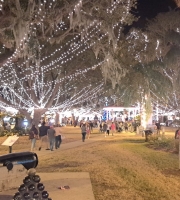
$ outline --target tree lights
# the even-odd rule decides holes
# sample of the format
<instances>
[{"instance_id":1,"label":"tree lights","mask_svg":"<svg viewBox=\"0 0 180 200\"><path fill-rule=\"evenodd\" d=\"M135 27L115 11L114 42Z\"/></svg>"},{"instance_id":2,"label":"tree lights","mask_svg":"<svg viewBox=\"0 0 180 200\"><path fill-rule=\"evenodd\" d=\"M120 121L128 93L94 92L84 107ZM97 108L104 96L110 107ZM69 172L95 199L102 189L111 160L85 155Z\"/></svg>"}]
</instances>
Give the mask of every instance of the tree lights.
<instances>
[{"instance_id":1,"label":"tree lights","mask_svg":"<svg viewBox=\"0 0 180 200\"><path fill-rule=\"evenodd\" d=\"M102 93L103 84L102 83L102 77L96 77L97 85L94 82L92 77L88 79L88 75L93 70L98 71L98 67L102 67L103 75L107 78L110 74L118 80L126 73L126 71L116 58L115 48L117 50L123 25L131 23L134 19L132 15L129 11L135 4L135 0L118 0L110 2L109 0L95 0L91 1L85 0L61 1L26 1L22 2L17 0L15 1L2 2L3 8L1 19L6 16L10 15L8 26L3 30L10 30L13 34L11 40L16 45L10 47L13 51L13 55L1 65L0 71L1 93L2 98L17 108L27 109L31 107L35 109L65 109L74 105L79 105L86 101L96 98L95 93ZM16 25L12 27L12 20L14 16ZM2 32L4 39L6 36L6 31ZM7 48L8 42L3 44ZM78 84L79 80L83 84ZM63 71L67 72L66 76ZM116 73L116 69L120 70ZM87 88L86 92L83 88ZM13 16L10 14L14 12Z\"/></svg>"}]
</instances>

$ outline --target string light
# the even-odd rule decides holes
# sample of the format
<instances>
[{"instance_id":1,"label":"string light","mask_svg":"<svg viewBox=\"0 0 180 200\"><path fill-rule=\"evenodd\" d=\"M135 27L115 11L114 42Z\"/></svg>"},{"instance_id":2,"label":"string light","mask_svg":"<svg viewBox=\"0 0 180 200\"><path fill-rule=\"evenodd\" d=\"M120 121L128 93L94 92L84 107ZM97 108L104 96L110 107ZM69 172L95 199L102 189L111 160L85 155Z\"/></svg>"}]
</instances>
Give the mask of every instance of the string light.
<instances>
[{"instance_id":1,"label":"string light","mask_svg":"<svg viewBox=\"0 0 180 200\"><path fill-rule=\"evenodd\" d=\"M0 11L2 11L3 7L4 0L1 0L0 3Z\"/></svg>"},{"instance_id":2,"label":"string light","mask_svg":"<svg viewBox=\"0 0 180 200\"><path fill-rule=\"evenodd\" d=\"M83 3L80 1L77 5L75 5L75 7L78 6ZM64 61L62 61L62 63L66 63L68 61L68 59ZM49 65L45 66L45 68L49 68ZM54 62L50 64L51 67L53 65ZM57 68L57 67L51 68L51 70ZM11 75L9 73L7 73L7 76ZM27 77L28 75L27 75L24 77L26 79L26 78L29 78ZM69 60L71 60L73 58L73 56ZM24 73L24 71L21 72L21 73ZM61 59L58 60L59 62ZM77 54L78 56L79 54ZM66 55L65 57L67 57ZM55 62L57 62L55 61ZM29 70L27 69L27 70ZM56 50L57 51L57 50ZM63 59L63 58L62 58ZM27 62L27 61L26 62ZM5 73L4 73L5 74ZM5 75L4 75L5 76ZM29 76L30 76L30 75Z\"/></svg>"},{"instance_id":3,"label":"string light","mask_svg":"<svg viewBox=\"0 0 180 200\"><path fill-rule=\"evenodd\" d=\"M48 99L47 94L51 91L53 91L51 87L54 82L54 85L58 84L62 82L66 79L71 80L71 79L88 72L88 71L93 69L93 70L99 66L101 66L104 61L103 61L91 67L87 68L84 70L80 70L77 72L71 75L67 76L64 78L57 80L58 81L53 81L48 84L44 84L43 88L44 87L46 86L48 89L44 95L42 95L39 101L39 104L41 105L37 105L32 99L29 93L27 92L32 90L36 92L37 92L38 89L36 88L35 84L33 85L35 86L30 89L26 88L22 85L21 81L19 81L20 87L21 85L20 89L17 89L17 91L13 90L11 86L6 84L1 86L3 89L2 93L3 93L4 97L5 98L9 98L9 96L15 95L15 97L19 99L22 102L29 107L41 108L45 107L50 97L50 94ZM27 100L24 100L17 92L18 91L20 93L25 95ZM60 90L59 89L57 93L59 94ZM45 99L46 99L46 102L42 101ZM13 102L13 104L16 104L16 102ZM14 77L17 79L18 79L18 77ZM58 102L57 100L56 98L56 102ZM10 92L7 93L7 91L8 91ZM4 95L5 93L7 94L5 95ZM59 99L60 95L58 98Z\"/></svg>"},{"instance_id":4,"label":"string light","mask_svg":"<svg viewBox=\"0 0 180 200\"><path fill-rule=\"evenodd\" d=\"M94 46L97 42L105 38L111 38L111 33L102 31L101 28L101 22L94 20L90 25L85 28L76 36L65 44L56 49L56 50L46 57L42 58L38 60L34 64L30 64L34 58L34 55L29 56L21 65L17 66L12 62L18 55L23 54L23 48L26 47L32 36L36 37L37 32L39 28L44 26L44 19L48 16L48 12L46 12L46 6L49 5L49 10L51 10L55 1L49 3L48 5L46 0L43 1L45 2L39 3L39 8L38 12L34 15L35 19L33 23L31 23L29 28L20 42L17 46L17 48L12 57L10 57L0 70L0 76L4 94L5 92L7 100L8 99L13 96L13 100L16 106L20 101L19 106L26 105L23 107L31 107L40 108L45 107L50 98L52 94L54 89L58 86L66 79L72 80L80 75L84 75L88 71L92 69L102 65L105 61L100 62L97 64L84 70L80 70L71 75L67 76L63 78L59 78L61 68L68 62L70 62L75 58ZM54 32L48 39L48 42L52 42L57 33L58 36L59 31L66 31L68 26L61 19L55 23L52 24L52 28ZM69 13L70 27L73 26L73 17L78 17L79 9L82 13L82 1L78 1L78 3L73 6L73 11ZM60 70L57 73L58 79L51 81L45 81L45 74L54 69ZM81 98L71 99L71 101L66 101L66 103L62 104L65 107L72 105L70 104L80 103L84 100L80 94ZM116 7L121 1L116 0L114 4L113 2L107 12L112 12L118 7ZM58 100L63 92L59 88L55 97L56 102L55 105L58 105ZM34 92L39 99L38 103L34 103L31 93ZM37 44L37 50L40 54L45 47ZM57 58L45 65L44 63L50 58L55 55ZM120 35L122 27L120 26L117 38L117 42L120 39ZM29 81L34 83L30 87L30 88L25 85ZM112 25L113 29L117 27L120 24L119 23ZM19 88L13 89L15 84L19 85ZM122 17L121 22L125 21L125 17ZM99 89L103 86L101 85L95 89ZM67 50L62 53L62 50L67 48ZM90 90L95 92L98 90ZM16 102L16 98L20 100ZM6 93L8 90L10 94ZM50 96L47 99L46 96ZM75 40L79 40L78 42ZM95 40L93 39L98 38ZM59 56L57 55L62 54Z\"/></svg>"}]
</instances>

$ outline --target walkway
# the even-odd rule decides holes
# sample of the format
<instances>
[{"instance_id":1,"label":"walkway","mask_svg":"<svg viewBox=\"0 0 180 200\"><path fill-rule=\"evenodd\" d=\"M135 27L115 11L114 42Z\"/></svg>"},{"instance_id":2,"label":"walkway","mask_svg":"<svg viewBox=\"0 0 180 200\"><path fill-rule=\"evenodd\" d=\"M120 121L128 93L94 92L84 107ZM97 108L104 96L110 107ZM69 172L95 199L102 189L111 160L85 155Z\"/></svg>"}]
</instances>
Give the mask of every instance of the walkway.
<instances>
[{"instance_id":1,"label":"walkway","mask_svg":"<svg viewBox=\"0 0 180 200\"><path fill-rule=\"evenodd\" d=\"M47 154L54 153L58 151L61 151L74 148L82 146L96 142L100 140L104 140L104 136L103 134L101 135L97 134L99 135L96 135L90 138L91 139L86 139L85 142L82 142L82 140L79 140L75 141L62 144L61 145L59 149L55 150L52 152L49 150L45 150L45 148L43 148L41 149L43 150L34 152L39 156L46 156Z\"/></svg>"}]
</instances>

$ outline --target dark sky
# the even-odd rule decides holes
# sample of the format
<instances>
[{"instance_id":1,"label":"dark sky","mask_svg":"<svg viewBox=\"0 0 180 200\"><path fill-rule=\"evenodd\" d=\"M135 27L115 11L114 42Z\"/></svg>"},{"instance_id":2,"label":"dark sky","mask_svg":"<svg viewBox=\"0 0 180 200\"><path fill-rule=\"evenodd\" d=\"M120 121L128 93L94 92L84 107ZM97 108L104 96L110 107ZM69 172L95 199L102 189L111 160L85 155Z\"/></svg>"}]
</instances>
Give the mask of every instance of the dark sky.
<instances>
[{"instance_id":1,"label":"dark sky","mask_svg":"<svg viewBox=\"0 0 180 200\"><path fill-rule=\"evenodd\" d=\"M168 12L169 10L169 8L175 8L176 5L175 4L173 1L174 0L138 0L138 11L140 15L144 18L152 18L156 16L158 14L156 13L163 12Z\"/></svg>"},{"instance_id":2,"label":"dark sky","mask_svg":"<svg viewBox=\"0 0 180 200\"><path fill-rule=\"evenodd\" d=\"M176 4L172 1L174 0L138 0L137 10L136 11L132 13L136 15L136 16L140 16L140 18L137 22L132 25L135 27L140 27L140 28L144 27L144 25L146 21L146 19L151 19L155 17L158 13L163 12L167 12L171 9L169 8L173 9L176 8Z\"/></svg>"}]
</instances>

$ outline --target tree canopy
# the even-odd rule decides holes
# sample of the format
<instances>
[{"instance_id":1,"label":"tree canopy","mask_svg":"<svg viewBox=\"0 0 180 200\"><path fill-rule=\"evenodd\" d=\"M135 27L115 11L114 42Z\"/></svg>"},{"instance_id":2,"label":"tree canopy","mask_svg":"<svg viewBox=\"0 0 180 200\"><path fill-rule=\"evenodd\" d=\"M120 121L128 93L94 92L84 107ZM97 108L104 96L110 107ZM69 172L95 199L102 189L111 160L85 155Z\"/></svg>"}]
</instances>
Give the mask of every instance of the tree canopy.
<instances>
[{"instance_id":1,"label":"tree canopy","mask_svg":"<svg viewBox=\"0 0 180 200\"><path fill-rule=\"evenodd\" d=\"M180 95L176 93L179 86L179 20L178 22L180 12L176 10L165 13L161 13L154 19L148 23L144 29L128 28L137 19L132 13L132 9L136 9L137 0L52 0L7 0L0 3L0 62L1 102L5 105L11 105L16 108L26 110L33 107L35 111L40 110L41 115L46 109L61 110L72 107L85 106L89 105L94 109L103 105L105 97L110 97L112 103L114 99L127 104L132 104L142 99L147 93L156 101L162 102L163 105L172 103L171 96L177 94L179 99ZM180 1L176 1L178 7Z\"/></svg>"},{"instance_id":2,"label":"tree canopy","mask_svg":"<svg viewBox=\"0 0 180 200\"><path fill-rule=\"evenodd\" d=\"M56 0L52 1L44 0L7 0L2 3L0 15L1 24L0 27L0 42L1 52L0 56L1 66L1 92L3 100L18 108L25 109L32 107L36 109L50 108L52 107L61 108L68 105L82 104L85 98L80 101L78 96L85 90L89 99L97 98L95 94L101 91L103 83L103 77L113 78L113 73L120 77L124 75L124 67L117 61L118 43L124 26L130 25L135 19L130 10L137 5L135 0L119 0L115 1L103 0ZM74 101L76 97L79 101ZM117 74L116 69L119 70Z\"/></svg>"}]
</instances>

